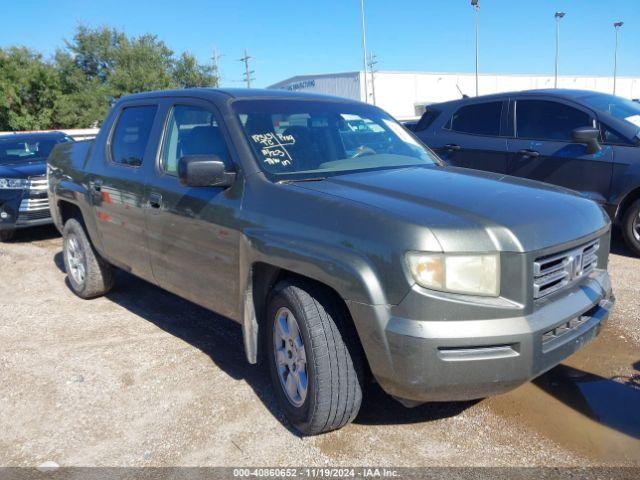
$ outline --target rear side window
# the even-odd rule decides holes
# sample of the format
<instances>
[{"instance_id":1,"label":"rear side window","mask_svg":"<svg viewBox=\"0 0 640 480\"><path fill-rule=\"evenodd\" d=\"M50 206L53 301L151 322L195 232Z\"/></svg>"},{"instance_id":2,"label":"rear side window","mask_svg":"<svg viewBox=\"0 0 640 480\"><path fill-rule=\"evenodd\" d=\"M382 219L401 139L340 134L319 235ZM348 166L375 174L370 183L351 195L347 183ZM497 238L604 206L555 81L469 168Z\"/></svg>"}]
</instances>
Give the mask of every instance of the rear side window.
<instances>
[{"instance_id":1,"label":"rear side window","mask_svg":"<svg viewBox=\"0 0 640 480\"><path fill-rule=\"evenodd\" d=\"M462 133L491 136L499 136L502 108L502 102L486 102L488 103L474 104L462 107L454 114L449 123L449 128L454 131Z\"/></svg>"},{"instance_id":2,"label":"rear side window","mask_svg":"<svg viewBox=\"0 0 640 480\"><path fill-rule=\"evenodd\" d=\"M157 109L155 105L129 107L122 110L112 135L110 152L111 156L111 161L115 163L136 167L141 166L150 135L151 130Z\"/></svg>"},{"instance_id":3,"label":"rear side window","mask_svg":"<svg viewBox=\"0 0 640 480\"><path fill-rule=\"evenodd\" d=\"M426 129L438 118L441 113L441 111L433 109L428 109L428 107L426 111L415 126L413 130L416 131L421 131Z\"/></svg>"},{"instance_id":4,"label":"rear side window","mask_svg":"<svg viewBox=\"0 0 640 480\"><path fill-rule=\"evenodd\" d=\"M550 101L530 100L522 100L517 102L516 109L516 119L517 137L522 138L546 140L553 140L571 142L573 130L577 128L593 126L593 121L588 114L564 104Z\"/></svg>"}]
</instances>

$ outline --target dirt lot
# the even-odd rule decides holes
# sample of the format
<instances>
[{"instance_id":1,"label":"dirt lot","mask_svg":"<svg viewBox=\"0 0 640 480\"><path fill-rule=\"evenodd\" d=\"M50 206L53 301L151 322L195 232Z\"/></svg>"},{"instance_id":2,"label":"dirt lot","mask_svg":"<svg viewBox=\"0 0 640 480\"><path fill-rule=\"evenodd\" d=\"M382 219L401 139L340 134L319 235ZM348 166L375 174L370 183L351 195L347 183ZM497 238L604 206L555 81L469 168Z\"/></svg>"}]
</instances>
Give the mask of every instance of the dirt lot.
<instances>
[{"instance_id":1,"label":"dirt lot","mask_svg":"<svg viewBox=\"0 0 640 480\"><path fill-rule=\"evenodd\" d=\"M240 328L233 323L124 273L119 274L117 288L105 298L82 302L65 285L60 240L53 228L22 232L15 241L0 246L0 466L33 466L50 460L63 466L266 465L389 465L393 466L494 465L546 466L577 465L640 465L640 259L633 258L617 243L610 265L618 302L607 329L594 343L544 376L508 394L478 402L427 405L407 411L372 384L358 420L340 431L312 438L300 438L288 426L279 412L266 371L244 362Z\"/></svg>"}]
</instances>

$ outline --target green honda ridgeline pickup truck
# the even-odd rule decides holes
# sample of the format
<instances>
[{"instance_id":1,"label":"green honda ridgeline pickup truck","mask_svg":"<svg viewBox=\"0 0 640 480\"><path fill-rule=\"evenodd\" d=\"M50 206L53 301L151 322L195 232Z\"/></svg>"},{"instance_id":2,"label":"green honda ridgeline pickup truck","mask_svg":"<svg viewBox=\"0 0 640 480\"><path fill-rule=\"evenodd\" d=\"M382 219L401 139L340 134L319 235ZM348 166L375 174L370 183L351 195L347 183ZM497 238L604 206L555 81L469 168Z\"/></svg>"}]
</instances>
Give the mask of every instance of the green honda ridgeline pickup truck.
<instances>
[{"instance_id":1,"label":"green honda ridgeline pickup truck","mask_svg":"<svg viewBox=\"0 0 640 480\"><path fill-rule=\"evenodd\" d=\"M281 91L197 89L136 94L122 99L113 107L95 141L59 145L48 160L49 192L53 220L63 234L64 260L71 289L84 299L106 294L114 283L114 266L241 323L247 361L267 361L277 396L290 422L305 435L341 428L358 414L366 377L372 375L385 391L409 407L423 402L475 399L507 391L550 369L596 336L614 304L607 267L610 244L610 220L598 204L569 191L532 181L488 173L447 167L409 132L379 108L350 100Z\"/></svg>"}]
</instances>

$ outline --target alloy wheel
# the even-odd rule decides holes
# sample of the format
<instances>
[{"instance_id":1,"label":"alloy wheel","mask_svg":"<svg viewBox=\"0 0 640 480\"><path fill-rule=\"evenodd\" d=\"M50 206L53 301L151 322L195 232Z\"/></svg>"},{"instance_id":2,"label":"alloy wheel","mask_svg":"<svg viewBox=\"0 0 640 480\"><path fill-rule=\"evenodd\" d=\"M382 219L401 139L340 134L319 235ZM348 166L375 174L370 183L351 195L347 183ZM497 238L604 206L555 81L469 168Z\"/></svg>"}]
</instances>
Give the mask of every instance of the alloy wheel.
<instances>
[{"instance_id":1,"label":"alloy wheel","mask_svg":"<svg viewBox=\"0 0 640 480\"><path fill-rule=\"evenodd\" d=\"M274 357L279 380L289 402L296 407L303 405L307 397L308 385L307 360L303 338L298 324L292 312L287 307L282 307L276 313L274 320L273 339Z\"/></svg>"},{"instance_id":2,"label":"alloy wheel","mask_svg":"<svg viewBox=\"0 0 640 480\"><path fill-rule=\"evenodd\" d=\"M70 272L69 272L75 282L80 285L84 283L86 276L86 260L83 248L78 238L74 235L69 237L67 240L67 259Z\"/></svg>"}]
</instances>

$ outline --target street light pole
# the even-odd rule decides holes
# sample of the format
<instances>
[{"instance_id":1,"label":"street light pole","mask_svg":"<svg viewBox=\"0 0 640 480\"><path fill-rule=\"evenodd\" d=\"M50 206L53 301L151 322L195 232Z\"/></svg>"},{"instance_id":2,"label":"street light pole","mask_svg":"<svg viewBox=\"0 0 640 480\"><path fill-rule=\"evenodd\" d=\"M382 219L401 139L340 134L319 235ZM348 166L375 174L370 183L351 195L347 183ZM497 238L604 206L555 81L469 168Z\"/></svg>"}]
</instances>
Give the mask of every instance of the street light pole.
<instances>
[{"instance_id":1,"label":"street light pole","mask_svg":"<svg viewBox=\"0 0 640 480\"><path fill-rule=\"evenodd\" d=\"M623 26L624 22L620 21L614 23L614 25L616 36L614 59L613 87L613 94L616 95L617 68L618 55L619 35L619 29Z\"/></svg>"},{"instance_id":2,"label":"street light pole","mask_svg":"<svg viewBox=\"0 0 640 480\"><path fill-rule=\"evenodd\" d=\"M363 59L364 79L365 99L365 103L369 103L368 84L367 56L366 37L365 7L364 0L361 0L361 11L362 33L362 49Z\"/></svg>"},{"instance_id":3,"label":"street light pole","mask_svg":"<svg viewBox=\"0 0 640 480\"><path fill-rule=\"evenodd\" d=\"M471 0L471 4L474 9L475 15L475 78L475 84L476 96L480 95L479 94L479 20L479 0Z\"/></svg>"},{"instance_id":4,"label":"street light pole","mask_svg":"<svg viewBox=\"0 0 640 480\"><path fill-rule=\"evenodd\" d=\"M558 81L559 61L560 49L559 51L560 45L559 47L560 39L560 20L565 16L565 12L555 12L556 24L556 46L555 69L555 81L554 85L557 90L558 86Z\"/></svg>"}]
</instances>

